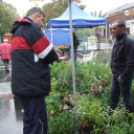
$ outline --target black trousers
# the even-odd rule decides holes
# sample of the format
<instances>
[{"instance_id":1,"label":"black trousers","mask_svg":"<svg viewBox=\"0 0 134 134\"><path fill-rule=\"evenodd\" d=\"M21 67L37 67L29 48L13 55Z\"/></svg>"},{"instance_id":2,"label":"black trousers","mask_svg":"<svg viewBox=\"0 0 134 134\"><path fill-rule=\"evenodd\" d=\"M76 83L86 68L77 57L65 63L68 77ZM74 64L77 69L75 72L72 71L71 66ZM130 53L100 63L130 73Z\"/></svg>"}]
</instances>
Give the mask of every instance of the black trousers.
<instances>
[{"instance_id":1,"label":"black trousers","mask_svg":"<svg viewBox=\"0 0 134 134\"><path fill-rule=\"evenodd\" d=\"M133 108L132 97L131 90L133 78L129 78L126 80L125 80L123 84L121 84L117 82L117 78L112 78L112 83L111 98L113 102L115 108L116 106L117 108L117 105L120 100L120 92L123 98L123 100L125 104L127 110L129 110L129 112L133 112Z\"/></svg>"},{"instance_id":2,"label":"black trousers","mask_svg":"<svg viewBox=\"0 0 134 134\"><path fill-rule=\"evenodd\" d=\"M36 97L20 97L20 99L22 106L24 110L23 121L24 126L23 129L24 134L47 134L47 126L48 128L47 119L46 105L45 101L44 96L40 96Z\"/></svg>"}]
</instances>

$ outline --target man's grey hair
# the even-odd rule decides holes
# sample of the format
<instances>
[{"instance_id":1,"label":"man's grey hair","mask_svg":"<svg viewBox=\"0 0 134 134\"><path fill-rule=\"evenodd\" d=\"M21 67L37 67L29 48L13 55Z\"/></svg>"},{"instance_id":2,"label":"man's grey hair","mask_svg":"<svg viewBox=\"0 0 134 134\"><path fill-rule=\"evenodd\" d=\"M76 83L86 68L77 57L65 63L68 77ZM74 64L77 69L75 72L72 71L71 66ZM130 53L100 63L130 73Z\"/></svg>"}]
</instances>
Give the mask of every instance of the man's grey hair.
<instances>
[{"instance_id":1,"label":"man's grey hair","mask_svg":"<svg viewBox=\"0 0 134 134\"><path fill-rule=\"evenodd\" d=\"M26 15L27 17L33 15L34 14L38 14L40 17L41 13L44 17L45 19L45 14L41 8L37 7L32 7L34 8L29 9Z\"/></svg>"},{"instance_id":2,"label":"man's grey hair","mask_svg":"<svg viewBox=\"0 0 134 134\"><path fill-rule=\"evenodd\" d=\"M126 29L126 22L121 20L117 20L113 22L113 24L116 23L118 23L118 26L119 28L124 27L125 31Z\"/></svg>"}]
</instances>

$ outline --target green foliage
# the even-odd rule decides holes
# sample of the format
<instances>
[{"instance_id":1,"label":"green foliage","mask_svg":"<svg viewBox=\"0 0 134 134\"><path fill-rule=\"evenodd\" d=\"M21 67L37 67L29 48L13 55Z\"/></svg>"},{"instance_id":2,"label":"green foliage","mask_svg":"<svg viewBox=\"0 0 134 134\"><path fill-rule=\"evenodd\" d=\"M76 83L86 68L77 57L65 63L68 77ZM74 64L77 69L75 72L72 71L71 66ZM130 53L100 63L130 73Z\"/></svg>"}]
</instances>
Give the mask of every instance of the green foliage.
<instances>
[{"instance_id":1,"label":"green foliage","mask_svg":"<svg viewBox=\"0 0 134 134\"><path fill-rule=\"evenodd\" d=\"M45 101L46 100L47 114L49 115L47 116L52 115L59 115L62 111L63 113L63 106L65 105L60 106L60 103L64 104L64 102L60 99L61 95L60 93L54 93L46 97Z\"/></svg>"},{"instance_id":2,"label":"green foliage","mask_svg":"<svg viewBox=\"0 0 134 134\"><path fill-rule=\"evenodd\" d=\"M99 99L94 100L94 97L92 96L88 96L86 97L85 95L82 97L83 101L84 102L78 101L79 108L78 106L78 114L82 121L83 123L84 121L92 133L96 134L100 133L105 134L132 134L134 130L133 126L134 124L134 116L132 113L128 114L128 111L127 111L123 102L123 101L120 102L118 106L115 110L112 110L109 106L105 105L105 102L103 105Z\"/></svg>"},{"instance_id":3,"label":"green foliage","mask_svg":"<svg viewBox=\"0 0 134 134\"><path fill-rule=\"evenodd\" d=\"M66 102L74 106L74 98L72 92L73 92L72 87L72 72L71 63L67 63L63 62L59 63L55 62L52 67L51 72L54 93L49 96L46 100L49 117L49 134L53 133L58 134L73 134L77 127L77 129L81 129L80 122L85 122L91 133L98 134L98 133L105 134L133 134L134 130L134 117L133 113L128 113L122 100L121 101L118 106L114 111L112 108L112 102L110 98L110 94L112 81L111 80L112 78L110 66L96 61L84 63L75 62L76 89L77 93L77 111L79 122L75 123L74 115L70 114L70 117L64 108ZM134 81L132 84L132 93L134 93ZM71 128L70 124L77 125L79 126L73 126L75 129ZM50 111L54 111L54 116L50 115ZM63 103L63 107L59 107L59 103ZM61 96L65 98L61 100Z\"/></svg>"},{"instance_id":4,"label":"green foliage","mask_svg":"<svg viewBox=\"0 0 134 134\"><path fill-rule=\"evenodd\" d=\"M67 67L65 63L63 62L57 63L59 62L54 62L53 65L50 65L51 69L52 67L51 72L51 77L55 77L57 79L60 77L57 75L64 71L66 67Z\"/></svg>"},{"instance_id":5,"label":"green foliage","mask_svg":"<svg viewBox=\"0 0 134 134\"><path fill-rule=\"evenodd\" d=\"M107 123L106 127L105 132L111 134L132 134L134 130L134 128L132 126L134 125L134 121L133 120L129 121L128 119L130 115L128 115L128 111L126 110L125 105L122 100L119 104L119 105L114 111L113 109L113 114L111 115L107 118L107 122L105 123ZM128 118L125 117L129 116L128 117Z\"/></svg>"},{"instance_id":6,"label":"green foliage","mask_svg":"<svg viewBox=\"0 0 134 134\"><path fill-rule=\"evenodd\" d=\"M97 17L105 17L106 15L106 13L103 13L102 15L102 11L97 12L96 10L95 12L91 12L90 14Z\"/></svg>"},{"instance_id":7,"label":"green foliage","mask_svg":"<svg viewBox=\"0 0 134 134\"><path fill-rule=\"evenodd\" d=\"M96 34L95 33L94 27L93 29L89 28L84 28L85 38L86 41L88 36L89 38L91 35L91 29L92 31L92 35ZM75 31L76 34L78 39L81 40L83 40L83 28L76 28Z\"/></svg>"},{"instance_id":8,"label":"green foliage","mask_svg":"<svg viewBox=\"0 0 134 134\"><path fill-rule=\"evenodd\" d=\"M106 107L101 107L101 111L97 119L98 119L97 127L102 128L103 128L103 132L105 132L107 134L132 134L132 130L134 130L132 127L133 125L132 126L133 122L133 119L130 121L127 119L131 117L129 116L133 114L128 115L128 118L126 118L128 113L128 111L127 111L123 102L124 101L121 101L118 106L115 110L107 109ZM111 114L109 114L110 110L111 110Z\"/></svg>"},{"instance_id":9,"label":"green foliage","mask_svg":"<svg viewBox=\"0 0 134 134\"><path fill-rule=\"evenodd\" d=\"M111 89L111 79L112 79L110 66L104 65L106 64L101 64L97 61L93 61L95 62L88 62L87 64L83 63L76 62L75 65L75 76L76 76L75 80L77 92L83 93L87 93L90 91L95 94L97 95L100 93L109 92ZM72 93L73 91L72 72L71 64L62 62L60 63L55 62L52 67L51 72L52 83L51 84L51 89L54 93L54 89L55 89L61 93L63 93L67 92Z\"/></svg>"},{"instance_id":10,"label":"green foliage","mask_svg":"<svg viewBox=\"0 0 134 134\"><path fill-rule=\"evenodd\" d=\"M132 101L134 105L134 81L133 79L131 91L132 95Z\"/></svg>"},{"instance_id":11,"label":"green foliage","mask_svg":"<svg viewBox=\"0 0 134 134\"><path fill-rule=\"evenodd\" d=\"M11 28L14 22L19 16L19 14L17 14L16 8L11 5L11 4L4 2L0 4L0 25L1 23L0 28L0 33L2 37L4 34L4 33L12 31L11 30Z\"/></svg>"},{"instance_id":12,"label":"green foliage","mask_svg":"<svg viewBox=\"0 0 134 134\"><path fill-rule=\"evenodd\" d=\"M80 124L79 122L75 120L74 113L72 112L67 112L63 114L59 114L61 115L56 117L52 118L54 117L49 117L48 121L49 119L48 126L49 126L48 129L48 134L74 134L74 132L80 128Z\"/></svg>"},{"instance_id":13,"label":"green foliage","mask_svg":"<svg viewBox=\"0 0 134 134\"><path fill-rule=\"evenodd\" d=\"M56 92L55 88L57 85L58 83L58 79L57 81L55 77L52 77L51 80L51 87L50 94L54 93L55 92Z\"/></svg>"},{"instance_id":14,"label":"green foliage","mask_svg":"<svg viewBox=\"0 0 134 134\"><path fill-rule=\"evenodd\" d=\"M100 108L100 103L99 102L95 102L91 103L89 100L83 107L84 113L85 111L85 116L86 120L83 122L88 123L87 121L94 122L96 122L97 118Z\"/></svg>"}]
</instances>

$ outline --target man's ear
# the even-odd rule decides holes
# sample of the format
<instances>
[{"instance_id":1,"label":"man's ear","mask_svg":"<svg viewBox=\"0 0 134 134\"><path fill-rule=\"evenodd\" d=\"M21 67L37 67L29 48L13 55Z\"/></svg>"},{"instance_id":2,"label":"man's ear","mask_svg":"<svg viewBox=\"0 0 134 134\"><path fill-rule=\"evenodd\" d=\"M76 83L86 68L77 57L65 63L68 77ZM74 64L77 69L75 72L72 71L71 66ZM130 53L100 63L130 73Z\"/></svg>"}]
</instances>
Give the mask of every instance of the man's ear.
<instances>
[{"instance_id":1,"label":"man's ear","mask_svg":"<svg viewBox=\"0 0 134 134\"><path fill-rule=\"evenodd\" d=\"M38 18L38 14L35 14L31 17L35 20Z\"/></svg>"},{"instance_id":2,"label":"man's ear","mask_svg":"<svg viewBox=\"0 0 134 134\"><path fill-rule=\"evenodd\" d=\"M123 27L121 27L122 31L125 31L125 28Z\"/></svg>"}]
</instances>

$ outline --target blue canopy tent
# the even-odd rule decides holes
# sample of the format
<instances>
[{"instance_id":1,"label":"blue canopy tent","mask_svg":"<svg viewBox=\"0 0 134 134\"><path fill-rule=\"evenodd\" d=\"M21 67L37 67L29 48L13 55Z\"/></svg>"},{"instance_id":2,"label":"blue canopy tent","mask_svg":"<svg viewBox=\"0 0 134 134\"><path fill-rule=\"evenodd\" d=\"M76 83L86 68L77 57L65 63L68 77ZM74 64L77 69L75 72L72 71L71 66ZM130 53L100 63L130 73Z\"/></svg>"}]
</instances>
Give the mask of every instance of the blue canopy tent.
<instances>
[{"instance_id":1,"label":"blue canopy tent","mask_svg":"<svg viewBox=\"0 0 134 134\"><path fill-rule=\"evenodd\" d=\"M106 18L97 17L90 15L86 13L76 5L72 3L71 2L72 14L72 24L73 28L90 28L102 25L106 25L107 23L107 22ZM50 19L47 25L47 28L51 28L49 27L56 28L69 28L69 8L59 17L54 19Z\"/></svg>"},{"instance_id":2,"label":"blue canopy tent","mask_svg":"<svg viewBox=\"0 0 134 134\"><path fill-rule=\"evenodd\" d=\"M46 36L49 41L50 42L55 46L62 46L60 45L70 46L70 29L63 29L59 28L61 29L52 29L52 32L51 29L47 29L45 30ZM74 29L73 30L74 32Z\"/></svg>"},{"instance_id":3,"label":"blue canopy tent","mask_svg":"<svg viewBox=\"0 0 134 134\"><path fill-rule=\"evenodd\" d=\"M107 23L107 22L106 18L98 17L93 16L86 13L80 8L76 5L72 3L71 2L72 16L72 26L73 28L91 28L96 27L102 25L106 25ZM71 27L69 25L69 8L67 8L67 9L60 17L52 19L50 19L47 25L47 28L67 28ZM86 53L86 47L84 43L83 48L83 53ZM84 30L84 29L83 30L83 37L84 36ZM84 39L82 40L85 40L85 37L82 38Z\"/></svg>"},{"instance_id":4,"label":"blue canopy tent","mask_svg":"<svg viewBox=\"0 0 134 134\"><path fill-rule=\"evenodd\" d=\"M60 46L64 45L69 47L70 45L70 29L63 29L59 28L61 29L47 29L45 30L46 36L49 41L50 42L55 46ZM69 48L69 55L71 55L71 52ZM74 32L74 29L73 30Z\"/></svg>"}]
</instances>

